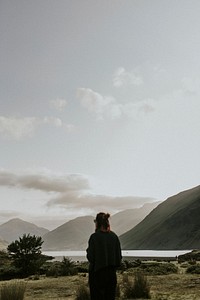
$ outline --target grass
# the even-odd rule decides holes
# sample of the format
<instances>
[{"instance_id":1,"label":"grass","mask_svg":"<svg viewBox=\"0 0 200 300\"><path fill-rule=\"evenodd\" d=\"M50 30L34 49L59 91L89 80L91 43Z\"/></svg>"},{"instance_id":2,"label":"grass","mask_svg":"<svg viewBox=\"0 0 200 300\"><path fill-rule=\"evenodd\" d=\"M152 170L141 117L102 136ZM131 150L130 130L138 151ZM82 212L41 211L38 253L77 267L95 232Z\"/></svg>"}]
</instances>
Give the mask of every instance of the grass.
<instances>
[{"instance_id":1,"label":"grass","mask_svg":"<svg viewBox=\"0 0 200 300\"><path fill-rule=\"evenodd\" d=\"M26 289L26 283L22 281L12 281L4 283L1 287L0 298L2 300L23 300L24 298L25 293Z\"/></svg>"},{"instance_id":2,"label":"grass","mask_svg":"<svg viewBox=\"0 0 200 300\"><path fill-rule=\"evenodd\" d=\"M176 273L161 275L154 275L150 274L146 276L150 287L150 294L152 300L200 300L199 289L200 291L200 278L198 274L192 274L186 273L186 268L179 265L175 263L178 268L178 272ZM67 300L77 300L77 293L78 289L82 286L87 286L88 280L88 275L85 273L79 274L72 276L59 277L55 278L51 277L44 277L40 276L38 280L34 280L34 278L25 280L19 280L18 282L26 283L26 289L24 297L24 300ZM128 271L118 273L118 281L121 291L123 286L123 280L124 274L128 274L129 277L134 279L134 273L130 272ZM0 281L0 288L14 281ZM123 299L123 293L121 293L121 298L118 299ZM18 298L13 298L16 300Z\"/></svg>"},{"instance_id":3,"label":"grass","mask_svg":"<svg viewBox=\"0 0 200 300\"><path fill-rule=\"evenodd\" d=\"M133 277L130 281L130 277L127 274L123 276L124 295L124 298L129 299L137 299L139 298L149 299L151 298L150 293L150 287L148 283L147 278L141 271L137 271L134 275L134 279Z\"/></svg>"},{"instance_id":4,"label":"grass","mask_svg":"<svg viewBox=\"0 0 200 300\"><path fill-rule=\"evenodd\" d=\"M89 289L86 285L80 285L77 290L76 296L76 300L90 300L90 296Z\"/></svg>"}]
</instances>

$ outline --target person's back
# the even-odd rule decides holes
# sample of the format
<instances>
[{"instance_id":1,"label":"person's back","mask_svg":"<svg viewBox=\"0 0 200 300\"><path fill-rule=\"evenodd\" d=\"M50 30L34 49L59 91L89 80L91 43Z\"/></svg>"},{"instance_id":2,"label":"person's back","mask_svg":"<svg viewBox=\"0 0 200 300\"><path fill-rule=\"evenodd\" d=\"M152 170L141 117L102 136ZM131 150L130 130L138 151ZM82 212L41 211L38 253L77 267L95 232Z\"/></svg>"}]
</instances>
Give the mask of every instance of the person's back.
<instances>
[{"instance_id":1,"label":"person's back","mask_svg":"<svg viewBox=\"0 0 200 300\"><path fill-rule=\"evenodd\" d=\"M89 263L89 280L91 299L100 300L111 300L115 299L115 291L117 282L116 275L116 268L120 266L122 256L121 255L121 250L120 243L118 237L114 232L110 231L110 225L108 219L111 215L103 213L98 213L95 220L96 226L95 233L92 234L89 239L87 251L87 256Z\"/></svg>"}]
</instances>

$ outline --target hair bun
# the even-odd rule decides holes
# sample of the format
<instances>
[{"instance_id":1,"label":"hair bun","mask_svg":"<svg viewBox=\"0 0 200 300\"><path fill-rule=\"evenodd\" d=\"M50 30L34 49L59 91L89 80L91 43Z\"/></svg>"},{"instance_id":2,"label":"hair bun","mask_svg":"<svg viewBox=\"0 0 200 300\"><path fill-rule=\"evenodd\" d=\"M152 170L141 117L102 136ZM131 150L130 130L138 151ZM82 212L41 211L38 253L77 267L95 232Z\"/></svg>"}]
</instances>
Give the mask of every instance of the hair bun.
<instances>
[{"instance_id":1,"label":"hair bun","mask_svg":"<svg viewBox=\"0 0 200 300\"><path fill-rule=\"evenodd\" d=\"M105 214L106 219L109 219L110 218L110 214L108 213Z\"/></svg>"}]
</instances>

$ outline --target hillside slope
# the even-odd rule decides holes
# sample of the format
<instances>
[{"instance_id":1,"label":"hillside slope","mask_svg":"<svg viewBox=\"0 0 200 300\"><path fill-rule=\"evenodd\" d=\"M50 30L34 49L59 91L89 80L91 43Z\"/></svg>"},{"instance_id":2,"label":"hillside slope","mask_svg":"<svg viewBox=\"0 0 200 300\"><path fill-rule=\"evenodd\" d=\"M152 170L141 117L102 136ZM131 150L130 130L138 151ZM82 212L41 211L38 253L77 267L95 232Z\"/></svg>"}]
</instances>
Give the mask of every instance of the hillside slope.
<instances>
[{"instance_id":1,"label":"hillside slope","mask_svg":"<svg viewBox=\"0 0 200 300\"><path fill-rule=\"evenodd\" d=\"M200 248L200 219L199 215L200 211L200 185L194 188L180 193L167 199L156 207L145 219L132 229L120 236L121 243L123 249L135 249L158 250L171 249L175 250Z\"/></svg>"},{"instance_id":2,"label":"hillside slope","mask_svg":"<svg viewBox=\"0 0 200 300\"><path fill-rule=\"evenodd\" d=\"M2 250L6 250L8 245L8 242L5 241L0 238L0 252Z\"/></svg>"},{"instance_id":3,"label":"hillside slope","mask_svg":"<svg viewBox=\"0 0 200 300\"><path fill-rule=\"evenodd\" d=\"M146 203L141 207L137 208L129 209L119 212L112 216L110 221L112 230L118 235L120 235L126 232L131 229L143 220L160 202L153 202L151 203Z\"/></svg>"},{"instance_id":4,"label":"hillside slope","mask_svg":"<svg viewBox=\"0 0 200 300\"><path fill-rule=\"evenodd\" d=\"M43 246L43 250L49 250L53 251L60 250L84 250L86 249L89 236L94 232L94 217L90 216L82 216L84 217L79 217L69 221L60 226L44 235L43 238L44 242Z\"/></svg>"},{"instance_id":5,"label":"hillside slope","mask_svg":"<svg viewBox=\"0 0 200 300\"><path fill-rule=\"evenodd\" d=\"M30 233L31 235L42 236L46 233L48 232L48 230L44 228L36 226L35 224L27 222L17 218L13 219L12 219L7 222L0 225L0 236L1 238L9 243L16 240L24 234L26 234Z\"/></svg>"}]
</instances>

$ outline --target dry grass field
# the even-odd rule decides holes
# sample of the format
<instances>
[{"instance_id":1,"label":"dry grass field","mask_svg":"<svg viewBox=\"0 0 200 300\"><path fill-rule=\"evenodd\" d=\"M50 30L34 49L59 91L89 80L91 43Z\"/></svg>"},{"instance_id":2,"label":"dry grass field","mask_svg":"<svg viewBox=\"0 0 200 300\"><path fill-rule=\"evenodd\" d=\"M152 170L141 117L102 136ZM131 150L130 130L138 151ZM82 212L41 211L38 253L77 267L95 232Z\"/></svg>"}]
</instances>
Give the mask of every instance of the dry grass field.
<instances>
[{"instance_id":1,"label":"dry grass field","mask_svg":"<svg viewBox=\"0 0 200 300\"><path fill-rule=\"evenodd\" d=\"M178 274L160 275L148 276L147 278L150 288L151 299L156 300L200 300L200 275L186 274L184 269L180 268ZM82 285L87 285L88 275L82 273L74 276L58 277L59 278L42 277L35 279L26 279L26 287L25 300L30 300L34 299L41 300L46 300L51 299L58 300L62 300L66 299L71 300L75 300L78 287ZM118 275L118 282L122 289L122 278L123 276L120 272ZM7 283L2 281L0 282L0 286ZM131 278L133 274L129 273L128 274Z\"/></svg>"}]
</instances>

